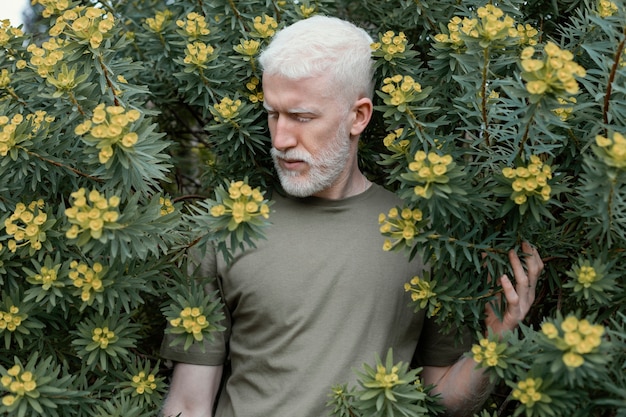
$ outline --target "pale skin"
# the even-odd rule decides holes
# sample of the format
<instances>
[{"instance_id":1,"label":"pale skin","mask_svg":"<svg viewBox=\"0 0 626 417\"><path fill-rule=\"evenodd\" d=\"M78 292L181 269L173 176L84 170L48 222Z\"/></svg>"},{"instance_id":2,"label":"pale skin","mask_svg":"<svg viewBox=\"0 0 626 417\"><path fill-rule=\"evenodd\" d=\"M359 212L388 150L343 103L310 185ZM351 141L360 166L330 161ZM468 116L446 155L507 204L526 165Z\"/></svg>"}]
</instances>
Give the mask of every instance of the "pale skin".
<instances>
[{"instance_id":1,"label":"pale skin","mask_svg":"<svg viewBox=\"0 0 626 417\"><path fill-rule=\"evenodd\" d=\"M369 182L359 169L357 160L358 138L369 122L373 111L372 101L366 97L356 98L345 111L346 102L331 94L332 89L319 87L329 80L322 77L293 80L276 75L263 75L264 99L273 146L278 150L299 149L314 155L334 139L339 126L343 126L350 136L350 154L343 169L331 186L314 194L318 197L329 199L343 199L360 193L367 189ZM472 358L462 358L453 365L446 367L425 366L421 374L424 384L436 384L435 392L440 394L449 415L456 417L471 416L489 394L488 380L481 370L477 370ZM202 417L210 417L223 370L222 366L205 366L178 363L175 367L167 400L163 409L163 416ZM509 259L515 278L515 287L506 275L499 279L507 305L504 317L500 321L489 306L485 325L494 333L498 334L515 329L527 314L534 300L537 281L543 268L543 263L537 251L525 241L521 246L525 255L523 262L514 251L509 251ZM306 177L307 167L301 160L280 161L284 168L296 171Z\"/></svg>"}]
</instances>

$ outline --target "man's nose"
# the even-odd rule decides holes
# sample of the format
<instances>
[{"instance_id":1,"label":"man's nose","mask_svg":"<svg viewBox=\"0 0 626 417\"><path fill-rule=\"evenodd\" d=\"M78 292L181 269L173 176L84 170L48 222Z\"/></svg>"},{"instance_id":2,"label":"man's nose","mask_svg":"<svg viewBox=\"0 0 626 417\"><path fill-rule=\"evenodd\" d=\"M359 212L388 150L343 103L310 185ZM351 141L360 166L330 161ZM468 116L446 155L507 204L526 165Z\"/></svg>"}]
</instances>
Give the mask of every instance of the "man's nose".
<instances>
[{"instance_id":1,"label":"man's nose","mask_svg":"<svg viewBox=\"0 0 626 417\"><path fill-rule=\"evenodd\" d=\"M297 145L297 141L293 127L289 119L283 116L279 116L273 123L273 128L270 128L270 132L272 137L272 146L279 151L284 151L294 147Z\"/></svg>"}]
</instances>

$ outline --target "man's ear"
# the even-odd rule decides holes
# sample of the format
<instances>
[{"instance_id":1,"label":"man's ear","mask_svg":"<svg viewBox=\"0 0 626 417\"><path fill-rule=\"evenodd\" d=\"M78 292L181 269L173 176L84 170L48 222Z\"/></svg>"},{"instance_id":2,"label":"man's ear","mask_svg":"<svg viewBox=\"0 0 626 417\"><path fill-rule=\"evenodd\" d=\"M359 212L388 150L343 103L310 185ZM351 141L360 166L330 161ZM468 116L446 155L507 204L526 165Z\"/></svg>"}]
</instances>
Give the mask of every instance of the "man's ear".
<instances>
[{"instance_id":1,"label":"man's ear","mask_svg":"<svg viewBox=\"0 0 626 417\"><path fill-rule=\"evenodd\" d=\"M358 136L364 131L368 124L371 118L373 111L373 105L372 100L366 97L362 97L356 101L353 107L354 117L350 133L353 136Z\"/></svg>"}]
</instances>

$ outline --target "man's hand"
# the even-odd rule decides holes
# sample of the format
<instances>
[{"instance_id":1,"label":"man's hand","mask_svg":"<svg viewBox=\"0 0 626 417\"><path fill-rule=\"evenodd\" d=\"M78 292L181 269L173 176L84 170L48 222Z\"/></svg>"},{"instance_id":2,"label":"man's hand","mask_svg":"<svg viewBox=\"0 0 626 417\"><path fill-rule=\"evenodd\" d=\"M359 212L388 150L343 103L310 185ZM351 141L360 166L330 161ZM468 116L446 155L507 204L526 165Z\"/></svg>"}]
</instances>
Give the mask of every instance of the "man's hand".
<instances>
[{"instance_id":1,"label":"man's hand","mask_svg":"<svg viewBox=\"0 0 626 417\"><path fill-rule=\"evenodd\" d=\"M515 329L518 325L526 316L535 299L535 293L538 279L543 269L544 265L536 249L527 242L523 242L522 247L524 263L527 269L525 269L520 259L517 255L514 250L509 251L509 258L514 274L516 283L515 288L507 275L503 275L499 281L504 293L507 303L507 307L501 321L497 316L492 305L487 303L485 324L496 334L501 334L506 331Z\"/></svg>"}]
</instances>

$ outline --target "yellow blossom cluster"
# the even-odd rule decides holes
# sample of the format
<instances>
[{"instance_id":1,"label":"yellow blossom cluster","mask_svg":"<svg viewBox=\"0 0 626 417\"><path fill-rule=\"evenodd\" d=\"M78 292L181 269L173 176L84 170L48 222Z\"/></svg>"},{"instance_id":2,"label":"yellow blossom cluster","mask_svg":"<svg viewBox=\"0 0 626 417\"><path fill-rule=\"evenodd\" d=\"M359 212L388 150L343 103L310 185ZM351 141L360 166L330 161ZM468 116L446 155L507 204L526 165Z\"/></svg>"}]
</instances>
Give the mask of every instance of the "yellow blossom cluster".
<instances>
[{"instance_id":1,"label":"yellow blossom cluster","mask_svg":"<svg viewBox=\"0 0 626 417\"><path fill-rule=\"evenodd\" d=\"M179 317L170 320L170 324L172 327L184 329L186 333L192 334L195 340L199 341L203 340L202 330L208 327L209 323L205 315L203 315L200 307L186 307L180 312Z\"/></svg>"},{"instance_id":2,"label":"yellow blossom cluster","mask_svg":"<svg viewBox=\"0 0 626 417\"><path fill-rule=\"evenodd\" d=\"M392 132L388 133L383 140L383 143L386 148L392 152L397 155L404 155L408 153L410 142L408 139L400 140L396 140L402 136L404 129L402 128L398 128Z\"/></svg>"},{"instance_id":3,"label":"yellow blossom cluster","mask_svg":"<svg viewBox=\"0 0 626 417\"><path fill-rule=\"evenodd\" d=\"M246 83L246 88L252 93L248 97L251 102L254 103L262 102L264 97L262 90L259 89L259 85L260 81L257 77L252 77L248 83Z\"/></svg>"},{"instance_id":4,"label":"yellow blossom cluster","mask_svg":"<svg viewBox=\"0 0 626 417\"><path fill-rule=\"evenodd\" d=\"M316 11L316 7L312 6L306 6L305 4L301 4L299 8L301 14L304 19L308 18L312 16Z\"/></svg>"},{"instance_id":5,"label":"yellow blossom cluster","mask_svg":"<svg viewBox=\"0 0 626 417\"><path fill-rule=\"evenodd\" d=\"M413 161L409 163L408 169L413 173L411 179L421 184L414 187L414 192L418 197L428 198L432 197L433 193L432 184L440 182L443 183L447 182L447 178L446 174L453 165L453 159L451 155L445 155L441 156L435 152L427 152L421 150L416 152Z\"/></svg>"},{"instance_id":6,"label":"yellow blossom cluster","mask_svg":"<svg viewBox=\"0 0 626 417\"><path fill-rule=\"evenodd\" d=\"M215 49L210 45L205 44L204 42L197 41L192 43L187 44L185 52L185 57L183 61L185 64L203 68L206 68L205 64L214 58L213 54Z\"/></svg>"},{"instance_id":7,"label":"yellow blossom cluster","mask_svg":"<svg viewBox=\"0 0 626 417\"><path fill-rule=\"evenodd\" d=\"M480 340L478 344L474 344L471 349L474 361L486 367L496 367L499 363L504 364L501 360L501 353L506 348L506 344L499 344L486 338Z\"/></svg>"},{"instance_id":8,"label":"yellow blossom cluster","mask_svg":"<svg viewBox=\"0 0 626 417\"><path fill-rule=\"evenodd\" d=\"M596 136L595 142L600 148L599 154L607 165L623 169L626 169L626 137L622 134L618 132L614 132L609 138L599 135Z\"/></svg>"},{"instance_id":9,"label":"yellow blossom cluster","mask_svg":"<svg viewBox=\"0 0 626 417\"><path fill-rule=\"evenodd\" d=\"M241 39L239 44L233 47L234 51L242 55L251 57L256 55L259 52L261 43L258 41L253 39L247 40Z\"/></svg>"},{"instance_id":10,"label":"yellow blossom cluster","mask_svg":"<svg viewBox=\"0 0 626 417\"><path fill-rule=\"evenodd\" d=\"M569 51L560 49L556 44L549 42L544 46L544 53L541 59L534 58L536 50L531 46L524 48L521 55L522 78L526 81L526 88L529 93L533 95L541 95L549 93L559 96L567 94L576 94L579 90L579 86L575 77L584 77L586 73L585 69L581 66L573 61L573 54Z\"/></svg>"},{"instance_id":11,"label":"yellow blossom cluster","mask_svg":"<svg viewBox=\"0 0 626 417\"><path fill-rule=\"evenodd\" d=\"M78 6L72 9L66 10L62 15L58 17L54 25L48 33L52 36L57 36L64 32L73 37L75 37L79 40L88 42L93 49L100 47L109 31L115 26L115 19L112 13L107 13L103 8Z\"/></svg>"},{"instance_id":12,"label":"yellow blossom cluster","mask_svg":"<svg viewBox=\"0 0 626 417\"><path fill-rule=\"evenodd\" d=\"M34 5L39 4L45 8L42 12L42 17L46 18L64 11L67 10L70 5L70 0L31 0L31 4Z\"/></svg>"},{"instance_id":13,"label":"yellow blossom cluster","mask_svg":"<svg viewBox=\"0 0 626 417\"><path fill-rule=\"evenodd\" d=\"M393 366L388 372L386 367L382 365L377 365L377 371L375 377L376 387L381 388L387 389L391 388L400 383L398 373L399 369L397 366Z\"/></svg>"},{"instance_id":14,"label":"yellow blossom cluster","mask_svg":"<svg viewBox=\"0 0 626 417\"><path fill-rule=\"evenodd\" d=\"M40 395L36 392L37 388L37 382L32 372L22 369L20 365L15 365L7 370L7 374L2 376L0 380L2 385L9 393L2 398L2 404L7 407L9 407L26 395L33 398L37 398Z\"/></svg>"},{"instance_id":15,"label":"yellow blossom cluster","mask_svg":"<svg viewBox=\"0 0 626 417\"><path fill-rule=\"evenodd\" d=\"M173 14L168 8L162 11L157 11L154 17L145 18L145 22L147 26L152 32L159 33L163 32L166 28L168 23L172 18Z\"/></svg>"},{"instance_id":16,"label":"yellow blossom cluster","mask_svg":"<svg viewBox=\"0 0 626 417\"><path fill-rule=\"evenodd\" d=\"M65 214L72 225L66 233L66 237L72 240L84 231L89 232L91 238L98 239L102 236L103 230L116 223L119 217L119 213L116 208L118 207L120 200L118 196L113 196L107 200L100 192L94 189L87 196L85 188L81 188L70 195L74 201L71 207L65 210Z\"/></svg>"},{"instance_id":17,"label":"yellow blossom cluster","mask_svg":"<svg viewBox=\"0 0 626 417\"><path fill-rule=\"evenodd\" d=\"M8 309L8 311L0 311L0 332L6 330L10 332L16 331L17 329L28 316L25 314L20 314L17 306L12 305Z\"/></svg>"},{"instance_id":18,"label":"yellow blossom cluster","mask_svg":"<svg viewBox=\"0 0 626 417\"><path fill-rule=\"evenodd\" d=\"M91 268L85 262L72 261L70 265L71 270L68 275L72 281L74 286L81 290L81 300L85 302L91 301L96 293L100 293L104 291L105 287L103 280L105 269L99 262L95 262Z\"/></svg>"},{"instance_id":19,"label":"yellow blossom cluster","mask_svg":"<svg viewBox=\"0 0 626 417\"><path fill-rule=\"evenodd\" d=\"M29 62L35 68L37 72L42 78L46 78L54 69L58 62L62 61L64 54L62 47L64 46L65 42L56 38L51 38L43 42L40 47L33 43L28 45L27 50L31 55Z\"/></svg>"},{"instance_id":20,"label":"yellow blossom cluster","mask_svg":"<svg viewBox=\"0 0 626 417\"><path fill-rule=\"evenodd\" d=\"M103 102L94 109L91 120L87 120L80 124L75 129L75 134L82 136L85 141L96 146L100 150L98 155L100 163L105 164L114 156L114 146L120 146L124 149L129 149L133 147L138 140L138 134L131 129L134 122L140 119L141 113L135 109L126 110L121 106L106 106Z\"/></svg>"},{"instance_id":21,"label":"yellow blossom cluster","mask_svg":"<svg viewBox=\"0 0 626 417\"><path fill-rule=\"evenodd\" d=\"M168 198L160 197L159 199L161 207L160 212L162 216L169 214L175 211L175 209L170 198Z\"/></svg>"},{"instance_id":22,"label":"yellow blossom cluster","mask_svg":"<svg viewBox=\"0 0 626 417\"><path fill-rule=\"evenodd\" d=\"M433 292L430 284L427 280L422 279L418 276L414 276L409 283L405 283L404 288L406 292L411 292L411 298L413 302L421 301L420 305L422 308L425 306L429 299L435 297L437 294Z\"/></svg>"},{"instance_id":23,"label":"yellow blossom cluster","mask_svg":"<svg viewBox=\"0 0 626 417\"><path fill-rule=\"evenodd\" d=\"M411 245L413 239L418 231L417 228L417 223L421 221L423 216L422 211L418 209L411 209L407 207L400 210L394 207L389 210L387 216L383 213L379 214L380 233L389 238L384 241L383 250L388 251L392 249L402 242L406 242L406 245Z\"/></svg>"},{"instance_id":24,"label":"yellow blossom cluster","mask_svg":"<svg viewBox=\"0 0 626 417\"><path fill-rule=\"evenodd\" d=\"M616 3L612 1L608 0L599 0L597 3L597 9L599 16L604 18L609 17L613 15L618 12L618 7Z\"/></svg>"},{"instance_id":25,"label":"yellow blossom cluster","mask_svg":"<svg viewBox=\"0 0 626 417\"><path fill-rule=\"evenodd\" d=\"M57 283L58 275L57 271L58 267L49 268L43 265L39 273L32 276L28 277L28 282L36 284L41 285L43 290L48 290Z\"/></svg>"},{"instance_id":26,"label":"yellow blossom cluster","mask_svg":"<svg viewBox=\"0 0 626 417\"><path fill-rule=\"evenodd\" d=\"M573 106L571 105L577 103L576 97L557 97L557 101L565 107L560 107L553 110L554 114L556 114L562 121L566 121L571 115L573 111Z\"/></svg>"},{"instance_id":27,"label":"yellow blossom cluster","mask_svg":"<svg viewBox=\"0 0 626 417\"><path fill-rule=\"evenodd\" d=\"M132 377L131 385L135 388L135 392L140 395L146 393L150 394L153 390L157 389L156 378L154 374L147 374L143 371L141 371Z\"/></svg>"},{"instance_id":28,"label":"yellow blossom cluster","mask_svg":"<svg viewBox=\"0 0 626 417\"><path fill-rule=\"evenodd\" d=\"M13 38L20 37L24 35L22 30L11 26L9 19L0 20L0 46L4 46Z\"/></svg>"},{"instance_id":29,"label":"yellow blossom cluster","mask_svg":"<svg viewBox=\"0 0 626 417\"><path fill-rule=\"evenodd\" d=\"M109 344L115 343L118 339L114 332L106 326L102 327L97 327L92 330L92 341L98 344L100 348L104 350L108 348Z\"/></svg>"},{"instance_id":30,"label":"yellow blossom cluster","mask_svg":"<svg viewBox=\"0 0 626 417\"><path fill-rule=\"evenodd\" d=\"M591 266L587 265L581 265L577 275L577 279L580 284L585 288L589 288L596 280L598 276L595 269Z\"/></svg>"},{"instance_id":31,"label":"yellow blossom cluster","mask_svg":"<svg viewBox=\"0 0 626 417\"><path fill-rule=\"evenodd\" d=\"M383 54L383 58L387 61L391 61L397 56L401 56L406 50L408 42L406 36L403 32L399 32L397 35L392 31L388 31L380 36L380 42L376 42L371 45L371 49L374 51L381 51Z\"/></svg>"},{"instance_id":32,"label":"yellow blossom cluster","mask_svg":"<svg viewBox=\"0 0 626 417\"><path fill-rule=\"evenodd\" d=\"M247 222L256 217L261 216L266 219L269 218L269 208L268 204L264 203L264 197L259 188L252 189L250 186L242 181L231 182L228 191L229 198L224 200L221 204L217 204L211 207L210 213L213 217L230 216L231 219L228 225L228 230L233 231L242 223Z\"/></svg>"},{"instance_id":33,"label":"yellow blossom cluster","mask_svg":"<svg viewBox=\"0 0 626 417\"><path fill-rule=\"evenodd\" d=\"M233 101L230 97L224 97L220 102L212 106L210 110L217 120L223 123L230 121L238 117L239 113L239 109L242 103L241 100L237 99Z\"/></svg>"},{"instance_id":34,"label":"yellow blossom cluster","mask_svg":"<svg viewBox=\"0 0 626 417\"><path fill-rule=\"evenodd\" d=\"M42 244L46 239L46 233L41 229L47 220L47 215L43 210L45 205L43 200L30 202L28 206L22 203L18 203L12 215L5 220L4 224L7 234L14 238L9 240L7 246L11 252L15 252L17 248L29 245L31 249L38 250L42 248Z\"/></svg>"},{"instance_id":35,"label":"yellow blossom cluster","mask_svg":"<svg viewBox=\"0 0 626 417\"><path fill-rule=\"evenodd\" d=\"M204 16L195 12L192 12L186 15L186 20L180 19L176 21L176 25L182 29L188 38L197 39L210 34L210 30Z\"/></svg>"},{"instance_id":36,"label":"yellow blossom cluster","mask_svg":"<svg viewBox=\"0 0 626 417\"><path fill-rule=\"evenodd\" d=\"M0 72L0 90L8 89L9 85L10 87L11 79L10 74L8 70L3 68Z\"/></svg>"},{"instance_id":37,"label":"yellow blossom cluster","mask_svg":"<svg viewBox=\"0 0 626 417\"><path fill-rule=\"evenodd\" d=\"M277 21L273 17L266 15L261 16L256 16L253 21L254 30L257 35L262 38L271 38L276 32L278 25Z\"/></svg>"},{"instance_id":38,"label":"yellow blossom cluster","mask_svg":"<svg viewBox=\"0 0 626 417\"><path fill-rule=\"evenodd\" d=\"M383 80L383 85L380 90L387 95L384 99L385 104L398 107L404 104L409 103L415 100L416 96L415 94L422 92L422 88L420 84L414 80L411 76L407 75L403 76L398 74L392 77L388 77Z\"/></svg>"},{"instance_id":39,"label":"yellow blossom cluster","mask_svg":"<svg viewBox=\"0 0 626 417\"><path fill-rule=\"evenodd\" d=\"M513 37L518 45L535 45L537 42L538 31L530 25L516 24L513 18L506 14L499 8L491 4L488 4L477 9L476 17L471 18L467 17L461 18L456 16L451 19L447 26L448 34L443 33L435 35L435 41L442 44L447 44L454 49L459 49L465 46L467 39L475 39L481 41L481 45L486 46L492 43L509 39Z\"/></svg>"},{"instance_id":40,"label":"yellow blossom cluster","mask_svg":"<svg viewBox=\"0 0 626 417\"><path fill-rule=\"evenodd\" d=\"M564 364L569 368L576 368L582 366L585 360L583 355L595 352L601 344L603 335L605 331L604 325L592 324L586 319L579 319L572 315L565 318L562 322L559 329L554 323L548 322L543 323L541 327L541 333L554 343L557 348L564 352L562 358Z\"/></svg>"},{"instance_id":41,"label":"yellow blossom cluster","mask_svg":"<svg viewBox=\"0 0 626 417\"><path fill-rule=\"evenodd\" d=\"M39 132L45 125L54 121L54 117L49 115L44 111L39 110L32 114L27 114L25 117L21 114L15 114L10 118L5 115L0 115L0 156L6 156L18 143L31 138Z\"/></svg>"},{"instance_id":42,"label":"yellow blossom cluster","mask_svg":"<svg viewBox=\"0 0 626 417\"><path fill-rule=\"evenodd\" d=\"M552 177L552 170L551 166L544 164L538 156L532 155L528 166L515 168L507 167L503 168L502 172L503 176L511 182L511 187L513 191L510 197L516 204L521 205L526 203L529 197L536 196L540 197L544 201L549 201L551 194L551 188L548 182Z\"/></svg>"},{"instance_id":43,"label":"yellow blossom cluster","mask_svg":"<svg viewBox=\"0 0 626 417\"><path fill-rule=\"evenodd\" d=\"M550 398L546 394L542 394L539 390L541 387L543 380L540 378L529 378L518 382L516 387L513 389L512 394L513 398L517 400L528 408L532 408L537 402L550 402Z\"/></svg>"}]
</instances>

